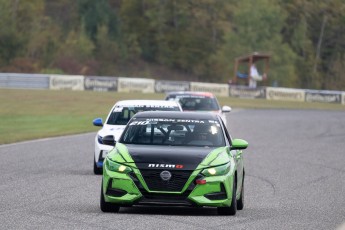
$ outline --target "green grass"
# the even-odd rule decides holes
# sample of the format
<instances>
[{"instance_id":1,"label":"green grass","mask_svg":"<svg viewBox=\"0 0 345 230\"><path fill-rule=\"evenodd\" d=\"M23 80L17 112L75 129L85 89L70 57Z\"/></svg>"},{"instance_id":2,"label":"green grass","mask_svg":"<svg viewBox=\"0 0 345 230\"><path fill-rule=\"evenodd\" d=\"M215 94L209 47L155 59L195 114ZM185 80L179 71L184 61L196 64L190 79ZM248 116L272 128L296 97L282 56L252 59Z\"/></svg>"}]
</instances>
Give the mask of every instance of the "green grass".
<instances>
[{"instance_id":1,"label":"green grass","mask_svg":"<svg viewBox=\"0 0 345 230\"><path fill-rule=\"evenodd\" d=\"M4 144L33 139L89 132L95 131L100 129L92 125L92 120L97 117L101 117L105 119L110 109L116 101L127 99L164 99L164 94L119 93L113 92L72 91L33 90L0 89L0 144ZM292 109L312 109L345 110L345 106L336 104L293 102L269 101L262 99L242 99L225 97L219 99L221 105L228 105L235 109L238 108L256 108L273 109L277 108Z\"/></svg>"}]
</instances>

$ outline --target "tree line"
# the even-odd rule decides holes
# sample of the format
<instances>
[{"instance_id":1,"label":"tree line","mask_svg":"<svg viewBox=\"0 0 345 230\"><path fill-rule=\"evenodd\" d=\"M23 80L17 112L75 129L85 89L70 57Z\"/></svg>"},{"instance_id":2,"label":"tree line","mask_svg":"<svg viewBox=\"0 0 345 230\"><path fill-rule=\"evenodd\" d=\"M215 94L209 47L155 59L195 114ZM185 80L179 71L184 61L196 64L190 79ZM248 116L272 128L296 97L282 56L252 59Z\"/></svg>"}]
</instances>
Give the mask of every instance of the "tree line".
<instances>
[{"instance_id":1,"label":"tree line","mask_svg":"<svg viewBox=\"0 0 345 230\"><path fill-rule=\"evenodd\" d=\"M268 80L262 85L275 85L286 87L339 90L345 90L345 0L182 0L54 0L0 0L0 72L30 73L73 74L111 76L144 77L160 79L192 80L224 83L233 78L234 62L235 58L253 52L263 52L271 54Z\"/></svg>"}]
</instances>

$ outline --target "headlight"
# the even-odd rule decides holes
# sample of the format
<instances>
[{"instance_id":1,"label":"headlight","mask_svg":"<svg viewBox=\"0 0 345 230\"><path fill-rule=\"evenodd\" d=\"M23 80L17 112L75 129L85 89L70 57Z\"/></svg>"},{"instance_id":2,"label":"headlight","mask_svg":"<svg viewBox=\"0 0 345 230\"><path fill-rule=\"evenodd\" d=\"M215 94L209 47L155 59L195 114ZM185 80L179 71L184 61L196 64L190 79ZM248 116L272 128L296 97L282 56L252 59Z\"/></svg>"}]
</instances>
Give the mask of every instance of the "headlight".
<instances>
[{"instance_id":1,"label":"headlight","mask_svg":"<svg viewBox=\"0 0 345 230\"><path fill-rule=\"evenodd\" d=\"M202 173L203 175L208 176L216 176L223 175L229 172L230 170L230 161L229 163L219 166L208 168L203 170Z\"/></svg>"},{"instance_id":2,"label":"headlight","mask_svg":"<svg viewBox=\"0 0 345 230\"><path fill-rule=\"evenodd\" d=\"M106 165L107 169L114 172L127 173L131 171L131 168L127 166L117 163L108 159L106 161Z\"/></svg>"}]
</instances>

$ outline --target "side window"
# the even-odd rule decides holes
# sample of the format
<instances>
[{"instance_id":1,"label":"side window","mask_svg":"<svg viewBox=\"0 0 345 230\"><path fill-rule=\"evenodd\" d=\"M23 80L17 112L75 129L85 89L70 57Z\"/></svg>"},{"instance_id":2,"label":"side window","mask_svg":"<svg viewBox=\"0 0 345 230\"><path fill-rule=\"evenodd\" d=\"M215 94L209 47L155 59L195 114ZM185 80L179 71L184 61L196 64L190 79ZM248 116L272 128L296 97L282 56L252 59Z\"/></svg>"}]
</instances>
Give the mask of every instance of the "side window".
<instances>
[{"instance_id":1,"label":"side window","mask_svg":"<svg viewBox=\"0 0 345 230\"><path fill-rule=\"evenodd\" d=\"M130 119L131 118L130 115L130 110L129 112L128 108L123 108L122 112L119 115L116 120L116 124L119 125L126 125Z\"/></svg>"},{"instance_id":2,"label":"side window","mask_svg":"<svg viewBox=\"0 0 345 230\"><path fill-rule=\"evenodd\" d=\"M126 119L129 120L129 113L128 109L124 109L122 113L122 119Z\"/></svg>"},{"instance_id":3,"label":"side window","mask_svg":"<svg viewBox=\"0 0 345 230\"><path fill-rule=\"evenodd\" d=\"M128 120L132 118L135 114L135 111L131 110L130 112L129 110L129 116Z\"/></svg>"}]
</instances>

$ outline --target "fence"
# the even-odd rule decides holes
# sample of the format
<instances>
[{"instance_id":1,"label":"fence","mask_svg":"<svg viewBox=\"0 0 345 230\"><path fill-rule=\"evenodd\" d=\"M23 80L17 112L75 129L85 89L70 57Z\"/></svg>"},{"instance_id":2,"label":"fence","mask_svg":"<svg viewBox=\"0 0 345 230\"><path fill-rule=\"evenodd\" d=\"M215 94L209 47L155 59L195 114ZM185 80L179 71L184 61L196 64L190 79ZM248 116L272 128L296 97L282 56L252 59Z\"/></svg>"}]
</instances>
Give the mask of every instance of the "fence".
<instances>
[{"instance_id":1,"label":"fence","mask_svg":"<svg viewBox=\"0 0 345 230\"><path fill-rule=\"evenodd\" d=\"M105 76L60 75L32 74L10 73L0 73L0 88L33 89L68 90L81 90L104 91L155 93L165 93L173 91L207 91L219 96L225 97L254 98L264 98L268 100L300 101L311 102L333 103L345 105L345 92L341 91L311 90L305 89L298 89L274 87L265 87L251 88L244 86L236 86L225 84L220 84L200 82L177 81L159 80L143 78L133 78Z\"/></svg>"}]
</instances>

